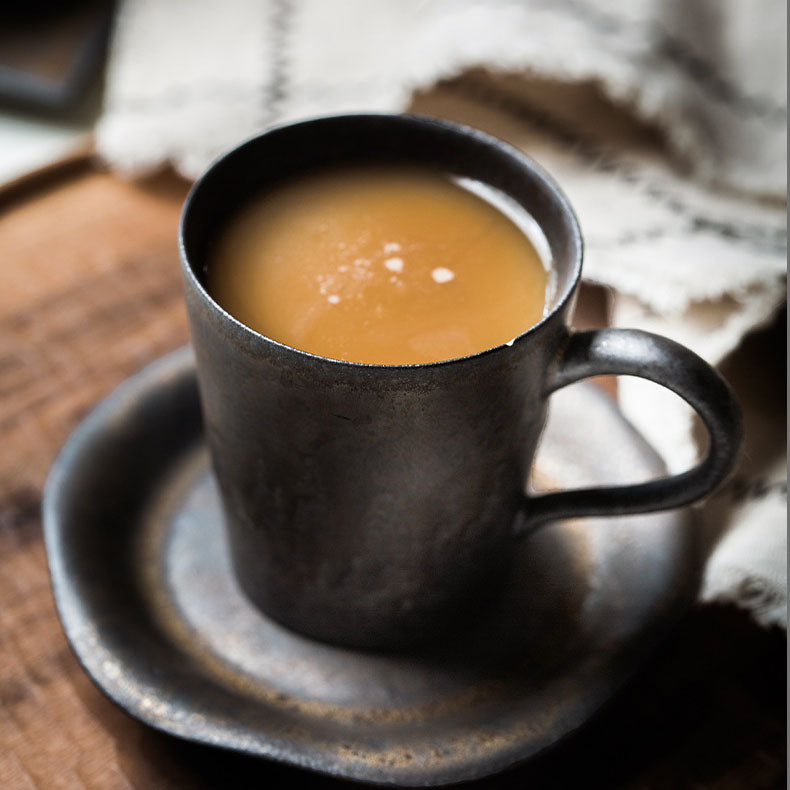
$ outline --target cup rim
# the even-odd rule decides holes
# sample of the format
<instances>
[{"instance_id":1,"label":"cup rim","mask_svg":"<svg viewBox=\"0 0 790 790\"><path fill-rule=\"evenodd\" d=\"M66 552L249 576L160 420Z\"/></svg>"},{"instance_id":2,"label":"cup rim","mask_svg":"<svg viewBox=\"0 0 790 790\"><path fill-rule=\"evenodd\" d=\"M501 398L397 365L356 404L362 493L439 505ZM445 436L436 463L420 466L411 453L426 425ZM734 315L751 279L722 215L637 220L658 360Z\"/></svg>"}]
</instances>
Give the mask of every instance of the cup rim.
<instances>
[{"instance_id":1,"label":"cup rim","mask_svg":"<svg viewBox=\"0 0 790 790\"><path fill-rule=\"evenodd\" d=\"M178 244L182 271L190 283L213 310L245 335L270 344L286 353L295 353L318 362L360 369L395 370L433 368L457 365L498 353L525 342L564 309L576 290L581 278L584 247L579 221L569 200L554 178L531 157L515 146L491 134L471 126L446 119L412 113L361 112L312 116L295 122L285 122L271 126L243 141L216 157L193 184L184 202L178 226ZM346 120L364 121L366 119L392 119L402 123L413 123L440 128L462 136L475 138L480 144L505 150L508 156L539 179L556 200L568 222L572 245L576 252L566 285L556 297L553 306L541 318L511 340L468 355L429 362L392 364L343 360L316 354L276 340L253 329L236 318L214 299L196 274L189 260L185 240L185 232L192 206L207 180L230 160L265 137L292 128Z\"/></svg>"}]
</instances>

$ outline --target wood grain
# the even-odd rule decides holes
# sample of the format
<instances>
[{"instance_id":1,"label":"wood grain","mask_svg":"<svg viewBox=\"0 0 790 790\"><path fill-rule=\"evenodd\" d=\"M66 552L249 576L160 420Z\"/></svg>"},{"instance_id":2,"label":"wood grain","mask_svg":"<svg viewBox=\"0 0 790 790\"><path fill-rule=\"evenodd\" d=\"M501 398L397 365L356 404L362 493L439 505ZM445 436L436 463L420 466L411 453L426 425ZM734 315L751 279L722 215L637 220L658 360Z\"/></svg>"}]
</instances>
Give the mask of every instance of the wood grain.
<instances>
[{"instance_id":1,"label":"wood grain","mask_svg":"<svg viewBox=\"0 0 790 790\"><path fill-rule=\"evenodd\" d=\"M69 650L53 609L39 516L42 489L50 464L69 433L99 398L148 361L187 341L176 241L176 230L185 184L164 178L146 185L129 184L106 174L87 172L6 206L0 215L0 431L4 440L0 461L0 638L0 787L131 787L118 763L116 733L97 722L127 724L126 717L94 690Z\"/></svg>"},{"instance_id":2,"label":"wood grain","mask_svg":"<svg viewBox=\"0 0 790 790\"><path fill-rule=\"evenodd\" d=\"M342 783L270 764L177 741L133 721L106 699L84 674L63 636L51 596L39 514L42 490L50 464L66 437L98 399L147 362L187 341L176 245L176 227L186 185L167 176L145 183L129 183L104 173L84 168L56 182L17 192L0 207L0 428L3 440L0 456L0 788L186 788L288 786L340 787ZM693 611L635 681L604 714L554 752L522 768L481 784L486 787L716 788L785 787L785 639L783 633L762 631L736 610L709 608ZM601 294L589 292L587 313L601 312Z\"/></svg>"}]
</instances>

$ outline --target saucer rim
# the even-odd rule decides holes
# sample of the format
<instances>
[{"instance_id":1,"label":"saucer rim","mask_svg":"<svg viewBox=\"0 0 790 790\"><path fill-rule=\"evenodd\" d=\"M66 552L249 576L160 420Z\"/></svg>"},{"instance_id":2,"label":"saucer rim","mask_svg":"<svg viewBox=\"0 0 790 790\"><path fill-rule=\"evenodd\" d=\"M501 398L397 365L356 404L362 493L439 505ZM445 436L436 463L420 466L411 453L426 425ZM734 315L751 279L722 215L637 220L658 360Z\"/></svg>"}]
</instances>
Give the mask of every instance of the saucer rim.
<instances>
[{"instance_id":1,"label":"saucer rim","mask_svg":"<svg viewBox=\"0 0 790 790\"><path fill-rule=\"evenodd\" d=\"M629 667L607 685L598 677L595 692L573 708L575 720L556 730L546 732L532 738L530 750L519 741L492 761L489 755L467 766L451 763L446 773L432 769L422 774L362 763L339 763L326 756L292 744L286 749L261 732L255 740L241 739L231 731L219 737L215 721L214 730L198 731L141 705L141 691L137 686L120 682L106 669L118 658L112 647L103 639L97 624L92 619L90 609L78 594L79 580L72 577L68 561L68 519L62 514L64 497L68 498L80 462L97 442L112 441L112 430L123 431L124 417L150 399L160 398L166 386L194 387L197 398L193 353L187 346L158 359L124 382L95 408L76 429L54 463L47 480L43 501L43 520L45 543L56 607L67 638L80 664L99 689L112 701L133 717L153 728L185 740L265 758L338 778L382 784L400 783L413 786L440 785L483 778L527 761L566 738L593 717L633 675L647 656L692 601L699 578L686 578L687 589L673 598L673 608L647 637L642 635L637 656L629 658ZM595 661L587 659L576 669L595 670ZM655 456L655 452L635 430L631 429L636 439ZM194 439L203 444L203 427L198 423ZM607 400L620 419L625 420L607 395L595 392ZM679 511L676 518L688 522L688 512ZM595 385L578 384L593 391ZM164 693L167 687L152 690Z\"/></svg>"}]
</instances>

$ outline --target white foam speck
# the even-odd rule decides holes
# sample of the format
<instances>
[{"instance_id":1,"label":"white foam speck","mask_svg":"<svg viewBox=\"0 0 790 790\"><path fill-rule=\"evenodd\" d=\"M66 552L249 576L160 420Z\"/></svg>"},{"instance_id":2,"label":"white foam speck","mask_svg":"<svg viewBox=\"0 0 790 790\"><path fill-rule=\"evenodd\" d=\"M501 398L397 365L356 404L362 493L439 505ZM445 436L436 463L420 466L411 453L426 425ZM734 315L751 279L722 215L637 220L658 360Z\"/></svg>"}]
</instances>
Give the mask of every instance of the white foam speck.
<instances>
[{"instance_id":1,"label":"white foam speck","mask_svg":"<svg viewBox=\"0 0 790 790\"><path fill-rule=\"evenodd\" d=\"M399 273L403 271L404 266L404 262L402 258L398 257L392 257L384 260L384 265L388 270L392 272Z\"/></svg>"},{"instance_id":2,"label":"white foam speck","mask_svg":"<svg viewBox=\"0 0 790 790\"><path fill-rule=\"evenodd\" d=\"M437 283L442 284L452 281L455 277L455 273L450 269L443 267L438 267L432 270L431 275L432 279Z\"/></svg>"},{"instance_id":3,"label":"white foam speck","mask_svg":"<svg viewBox=\"0 0 790 790\"><path fill-rule=\"evenodd\" d=\"M339 296L335 294L332 294L327 297L327 301L331 304L338 304L341 300Z\"/></svg>"},{"instance_id":4,"label":"white foam speck","mask_svg":"<svg viewBox=\"0 0 790 790\"><path fill-rule=\"evenodd\" d=\"M400 244L396 242L391 242L384 245L384 252L388 254L398 252L402 249Z\"/></svg>"},{"instance_id":5,"label":"white foam speck","mask_svg":"<svg viewBox=\"0 0 790 790\"><path fill-rule=\"evenodd\" d=\"M363 258L358 258L353 261L354 265L358 267L365 267L370 266L370 260Z\"/></svg>"}]
</instances>

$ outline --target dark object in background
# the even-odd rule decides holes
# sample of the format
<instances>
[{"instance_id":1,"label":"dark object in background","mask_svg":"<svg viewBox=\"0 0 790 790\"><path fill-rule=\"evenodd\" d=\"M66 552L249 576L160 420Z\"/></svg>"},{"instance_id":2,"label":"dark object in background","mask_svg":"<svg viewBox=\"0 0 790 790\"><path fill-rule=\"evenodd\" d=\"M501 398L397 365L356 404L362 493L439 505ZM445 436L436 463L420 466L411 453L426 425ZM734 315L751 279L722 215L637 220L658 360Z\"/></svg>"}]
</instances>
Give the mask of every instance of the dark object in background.
<instances>
[{"instance_id":1,"label":"dark object in background","mask_svg":"<svg viewBox=\"0 0 790 790\"><path fill-rule=\"evenodd\" d=\"M72 0L29 0L24 3L0 3L0 106L52 114L61 114L71 111L80 101L103 66L114 3L107 0L76 2Z\"/></svg>"}]
</instances>

